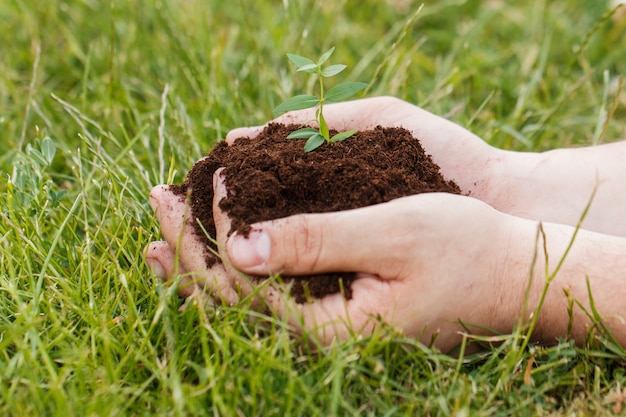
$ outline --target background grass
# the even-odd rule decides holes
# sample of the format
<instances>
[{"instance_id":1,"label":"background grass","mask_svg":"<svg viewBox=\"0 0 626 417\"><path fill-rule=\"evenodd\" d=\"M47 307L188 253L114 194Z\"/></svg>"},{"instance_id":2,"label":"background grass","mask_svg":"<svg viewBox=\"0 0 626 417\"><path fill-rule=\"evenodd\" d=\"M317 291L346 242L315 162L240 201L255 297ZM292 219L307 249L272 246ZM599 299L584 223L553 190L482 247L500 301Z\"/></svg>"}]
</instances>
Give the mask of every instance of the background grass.
<instances>
[{"instance_id":1,"label":"background grass","mask_svg":"<svg viewBox=\"0 0 626 417\"><path fill-rule=\"evenodd\" d=\"M369 95L396 95L463 125L497 147L527 151L610 141L626 136L626 98L619 79L626 71L626 16L604 0L530 1L521 2L462 0L424 1L403 0L286 0L282 1L156 0L99 1L93 0L7 0L0 3L0 345L0 415L62 415L378 415L610 415L622 405L622 387L626 384L623 350L605 340L594 339L582 350L565 341L554 347L524 346L521 332L504 339L504 343L485 354L457 359L442 355L384 328L372 337L355 339L312 354L307 344L288 335L281 323L263 316L253 325L245 305L205 312L193 307L180 313L175 288L160 285L145 267L141 250L160 233L147 203L147 191L157 183L181 181L188 168L232 127L263 123L272 117L271 109L286 97L311 87L306 77L296 76L284 56L288 51L312 57L336 44L336 61L349 64L349 81L373 81Z\"/></svg>"}]
</instances>

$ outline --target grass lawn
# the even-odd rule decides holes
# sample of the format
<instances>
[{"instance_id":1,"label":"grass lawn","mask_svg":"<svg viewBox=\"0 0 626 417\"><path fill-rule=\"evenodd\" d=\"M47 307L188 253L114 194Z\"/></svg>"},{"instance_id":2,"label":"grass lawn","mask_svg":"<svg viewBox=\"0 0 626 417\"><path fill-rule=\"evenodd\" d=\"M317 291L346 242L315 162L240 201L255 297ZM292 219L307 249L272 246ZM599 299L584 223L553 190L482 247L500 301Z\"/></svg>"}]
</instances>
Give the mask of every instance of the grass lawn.
<instances>
[{"instance_id":1,"label":"grass lawn","mask_svg":"<svg viewBox=\"0 0 626 417\"><path fill-rule=\"evenodd\" d=\"M148 190L157 183L180 182L191 165L233 127L261 124L272 118L271 110L286 97L310 89L309 77L296 76L285 55L289 52L314 57L336 44L335 61L350 65L340 81L373 81L368 95L395 95L463 125L494 146L522 151L541 151L557 147L606 142L626 137L626 99L620 76L626 73L626 7L613 12L609 0L534 0L514 2L499 0L280 0L117 0L3 0L0 9L0 416L176 415L252 416L399 415L611 415L626 402L624 350L605 340L593 337L583 349L565 341L553 347L528 346L521 330L483 354L453 359L386 329L312 353L306 342L290 336L280 321L262 315L254 323L245 304L206 312L194 306L180 313L175 287L162 285L148 272L141 250L160 233L148 203Z\"/></svg>"}]
</instances>

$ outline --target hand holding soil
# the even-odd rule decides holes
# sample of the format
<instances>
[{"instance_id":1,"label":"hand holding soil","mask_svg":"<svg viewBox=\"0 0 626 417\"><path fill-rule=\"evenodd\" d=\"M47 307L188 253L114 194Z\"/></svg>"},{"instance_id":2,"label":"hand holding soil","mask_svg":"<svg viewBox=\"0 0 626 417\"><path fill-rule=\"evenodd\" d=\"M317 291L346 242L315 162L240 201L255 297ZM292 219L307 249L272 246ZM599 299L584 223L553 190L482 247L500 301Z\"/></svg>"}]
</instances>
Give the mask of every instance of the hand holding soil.
<instances>
[{"instance_id":1,"label":"hand holding soil","mask_svg":"<svg viewBox=\"0 0 626 417\"><path fill-rule=\"evenodd\" d=\"M465 150L451 171L457 177L463 167L477 166L484 159L475 157L476 152L468 152L473 147L485 147L484 143L460 127L400 100L387 97L327 106L330 128L359 130L361 135L376 126L377 120L386 127L374 129L368 138L350 138L351 143L343 142L323 147L315 152L304 154L298 141L281 139L289 133L280 132L277 124L262 137L240 147L243 138L236 145L237 150L231 150L222 144L193 168L184 185L168 187L183 199L188 189L195 189L191 202L191 208L186 217L200 239L199 245L209 236L214 237L216 232L212 216L213 212L212 175L222 165L226 165L231 198L222 202L235 222L233 230L243 231L250 223L306 212L324 212L344 210L383 202L404 196L425 192L461 192L446 173L442 173L407 130L387 127L417 128L427 137L430 130L439 130L436 147L442 148L444 142L448 142L448 148ZM307 294L315 298L343 289L349 299L354 274L351 270L341 276L316 276L304 290L297 279L292 292L299 302L304 302ZM312 110L288 113L275 121L297 126L309 121L314 114ZM231 145L237 137L256 137L261 129L242 129L229 133L227 141ZM204 263L196 263L188 270L204 270L214 267L217 258L208 250ZM221 284L215 284L213 289L220 289L221 297L232 303L238 298ZM176 236L167 237L172 222L168 220L163 228L170 246L175 247ZM485 182L477 180L472 183L473 188ZM218 248L207 241L213 252ZM192 244L185 239L180 244ZM166 191L156 189L153 194ZM180 219L184 214L176 213Z\"/></svg>"},{"instance_id":2,"label":"hand holding soil","mask_svg":"<svg viewBox=\"0 0 626 417\"><path fill-rule=\"evenodd\" d=\"M263 295L269 306L297 328L315 329L323 341L328 342L335 337L345 339L352 332L368 334L381 319L399 328L409 336L420 337L427 343L434 331L441 331L437 344L445 351L458 343L462 329L456 320L461 316L470 323L501 329L518 310L513 307L520 304L504 298L509 295L494 278L506 259L485 254L499 254L500 241L509 240L511 216L504 215L476 199L444 193L426 193L364 208L325 214L296 215L283 219L255 225L248 239L236 233L225 241L228 224L227 218L218 222L218 244L224 257L237 269L253 275L265 275L270 272L298 275L339 271L358 271L357 278L352 284L352 297L347 301L339 292L302 304L268 287ZM158 191L159 208L173 205L184 211L184 205L174 194ZM180 254L183 264L188 258L204 259L205 255L201 247L188 245L188 252ZM194 234L165 228L165 236L183 234L184 238L195 239ZM492 315L500 303L511 306L508 316L501 312L499 316ZM241 275L232 269L228 275L221 274L222 278L232 284ZM162 262L165 272L174 270L173 256ZM224 198L224 185L218 184L215 200ZM241 287L245 296L252 289L244 283Z\"/></svg>"},{"instance_id":3,"label":"hand holding soil","mask_svg":"<svg viewBox=\"0 0 626 417\"><path fill-rule=\"evenodd\" d=\"M269 287L260 294L274 310L297 327L316 331L327 342L336 337L345 338L354 332L366 334L381 320L392 324L409 335L429 342L430 336L439 333L435 345L447 351L460 341L458 320L504 332L510 331L522 312L534 310L544 285L544 267L541 257L531 270L537 236L537 219L544 222L545 244L551 256L548 270L553 269L562 255L595 186L601 181L583 227L604 233L579 232L573 248L545 301L535 333L538 341L550 342L567 334L568 315L562 289L566 288L579 303L588 308L585 278L591 278L594 298L603 316L618 318L626 291L623 274L626 239L609 235L626 236L626 224L615 221L626 208L626 194L623 183L626 142L583 149L553 151L545 154L524 154L495 150L461 127L394 98L378 98L328 106L327 120L332 129L363 129L380 125L405 127L421 140L424 149L440 167L444 178L454 180L468 196L436 193L415 195L360 209L321 214L294 215L285 219L253 224L247 240L240 231L228 237L231 225L218 204L226 194L223 179L216 177L212 208L219 251L226 268L218 263L211 265L206 246L196 235L186 201L165 186L156 187L150 195L166 241L151 244L146 259L157 275L171 280L183 273L181 295L194 293L213 296L232 304L252 290L247 280L229 264L249 274L263 276L270 273L311 274L338 271L357 272L350 300L337 293L301 305ZM589 319L576 310L571 336L578 341L584 340ZM308 111L286 114L276 121L300 124L311 119ZM626 330L619 320L606 320L622 344L626 344ZM230 144L237 137L256 135L260 128L237 129L226 137ZM531 272L536 273L527 301L523 298ZM175 253L179 253L179 264L175 265Z\"/></svg>"}]
</instances>

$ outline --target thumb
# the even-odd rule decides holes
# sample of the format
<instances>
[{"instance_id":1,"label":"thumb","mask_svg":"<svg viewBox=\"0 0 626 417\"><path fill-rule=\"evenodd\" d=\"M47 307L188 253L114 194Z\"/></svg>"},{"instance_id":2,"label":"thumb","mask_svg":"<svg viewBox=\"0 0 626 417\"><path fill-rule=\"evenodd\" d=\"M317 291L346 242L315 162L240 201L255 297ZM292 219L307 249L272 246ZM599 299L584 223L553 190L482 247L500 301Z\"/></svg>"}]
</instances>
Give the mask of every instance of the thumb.
<instances>
[{"instance_id":1,"label":"thumb","mask_svg":"<svg viewBox=\"0 0 626 417\"><path fill-rule=\"evenodd\" d=\"M252 127L244 127L236 128L228 132L226 136L225 140L228 145L232 145L237 139L246 137L249 138L256 138L259 134L266 126L254 126Z\"/></svg>"},{"instance_id":2,"label":"thumb","mask_svg":"<svg viewBox=\"0 0 626 417\"><path fill-rule=\"evenodd\" d=\"M388 233L380 234L381 223L372 221L372 216L380 216L376 205L366 208L332 213L295 215L287 218L254 224L252 230L247 238L238 233L234 233L227 242L227 253L230 260L235 267L249 274L262 275L277 273L300 275L334 272L365 272L377 274L383 256L377 248L386 247L384 237ZM371 238L376 239L376 246L370 243Z\"/></svg>"}]
</instances>

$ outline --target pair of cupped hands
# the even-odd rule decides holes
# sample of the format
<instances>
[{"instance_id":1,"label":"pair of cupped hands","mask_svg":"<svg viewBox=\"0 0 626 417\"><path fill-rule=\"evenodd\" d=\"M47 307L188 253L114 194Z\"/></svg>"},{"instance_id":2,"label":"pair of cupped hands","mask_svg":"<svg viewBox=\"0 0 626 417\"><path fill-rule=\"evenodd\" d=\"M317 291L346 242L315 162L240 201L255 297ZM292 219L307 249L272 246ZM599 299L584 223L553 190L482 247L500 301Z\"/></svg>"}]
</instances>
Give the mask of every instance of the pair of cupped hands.
<instances>
[{"instance_id":1,"label":"pair of cupped hands","mask_svg":"<svg viewBox=\"0 0 626 417\"><path fill-rule=\"evenodd\" d=\"M437 193L415 195L368 207L335 213L297 215L282 219L254 224L248 239L236 233L229 236L230 222L217 203L228 196L220 171L215 172L213 210L217 233L215 237L222 262L207 268L208 249L194 234L190 209L183 199L169 191L167 184L157 186L150 192L150 203L160 224L164 241L151 242L146 252L146 262L156 275L166 281L177 280L179 292L182 297L199 296L232 305L251 294L262 300L264 306L293 326L294 330L312 332L324 343L372 332L381 320L428 344L433 338L437 347L447 351L457 345L466 326L474 326L478 334L485 328L507 332L514 313L503 308L524 289L502 281L502 270L506 269L508 249L523 220L496 210L487 202L498 180L490 168L498 152L464 128L406 102L390 97L380 97L324 106L329 127L342 131L351 129L364 130L380 125L402 127L410 130L441 169L443 176L458 183L464 195ZM358 279L352 284L353 296L348 301L339 293L299 305L271 284L255 289L246 274L258 276L277 274L304 275L337 271L358 272ZM285 114L274 121L291 124L306 124L314 119L314 109ZM241 137L255 137L264 127L234 129L225 138L229 144Z\"/></svg>"}]
</instances>

